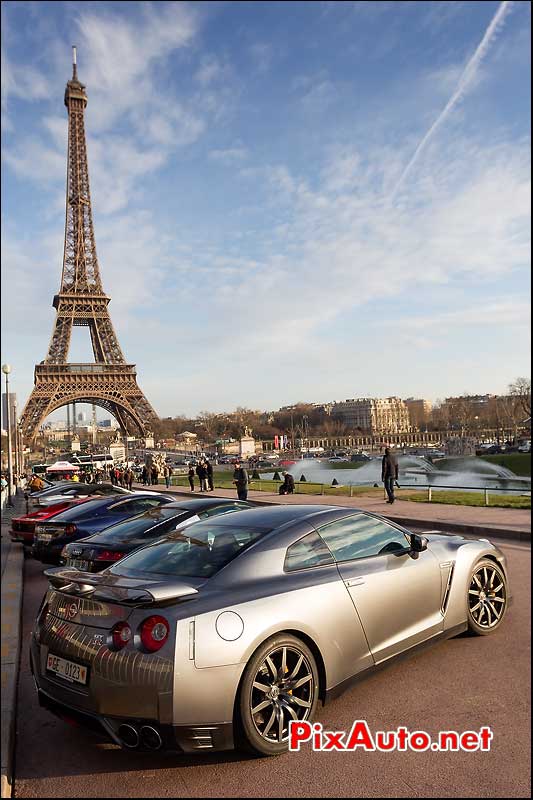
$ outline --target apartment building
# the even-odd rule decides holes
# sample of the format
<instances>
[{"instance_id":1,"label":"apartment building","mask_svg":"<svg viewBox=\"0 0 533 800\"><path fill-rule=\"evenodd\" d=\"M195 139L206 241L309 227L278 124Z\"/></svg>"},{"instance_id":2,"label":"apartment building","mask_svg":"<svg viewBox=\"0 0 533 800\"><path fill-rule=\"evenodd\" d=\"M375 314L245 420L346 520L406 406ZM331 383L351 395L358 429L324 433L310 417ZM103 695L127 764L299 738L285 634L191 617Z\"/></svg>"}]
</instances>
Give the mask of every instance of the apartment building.
<instances>
[{"instance_id":1,"label":"apartment building","mask_svg":"<svg viewBox=\"0 0 533 800\"><path fill-rule=\"evenodd\" d=\"M344 401L334 403L330 414L341 421L349 428L353 430L359 429L372 434L389 433L401 433L410 431L409 411L405 402L396 396L386 398L368 398L348 399Z\"/></svg>"},{"instance_id":2,"label":"apartment building","mask_svg":"<svg viewBox=\"0 0 533 800\"><path fill-rule=\"evenodd\" d=\"M407 407L409 415L410 426L415 429L421 429L428 425L430 418L432 409L432 405L430 401L424 399L408 398L404 401Z\"/></svg>"}]
</instances>

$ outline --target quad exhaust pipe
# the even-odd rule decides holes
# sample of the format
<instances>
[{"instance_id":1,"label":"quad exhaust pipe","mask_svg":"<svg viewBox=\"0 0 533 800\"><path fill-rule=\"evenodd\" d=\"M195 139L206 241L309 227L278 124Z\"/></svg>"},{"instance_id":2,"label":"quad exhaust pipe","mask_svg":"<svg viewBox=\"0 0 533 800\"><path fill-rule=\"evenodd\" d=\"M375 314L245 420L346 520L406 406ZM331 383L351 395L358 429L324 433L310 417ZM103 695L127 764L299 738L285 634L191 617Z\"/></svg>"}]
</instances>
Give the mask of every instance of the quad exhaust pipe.
<instances>
[{"instance_id":1,"label":"quad exhaust pipe","mask_svg":"<svg viewBox=\"0 0 533 800\"><path fill-rule=\"evenodd\" d=\"M127 724L121 724L118 729L117 733L122 745L129 749L135 749L141 746L147 750L156 751L162 747L162 737L157 729L149 725L144 725L138 730L133 725Z\"/></svg>"},{"instance_id":2,"label":"quad exhaust pipe","mask_svg":"<svg viewBox=\"0 0 533 800\"><path fill-rule=\"evenodd\" d=\"M132 725L126 724L122 724L118 729L118 735L122 743L126 748L133 749L137 748L139 744L140 740L139 735L136 729Z\"/></svg>"},{"instance_id":3,"label":"quad exhaust pipe","mask_svg":"<svg viewBox=\"0 0 533 800\"><path fill-rule=\"evenodd\" d=\"M142 746L149 750L155 751L160 749L162 746L162 739L160 734L155 727L145 725L140 728L140 739Z\"/></svg>"}]
</instances>

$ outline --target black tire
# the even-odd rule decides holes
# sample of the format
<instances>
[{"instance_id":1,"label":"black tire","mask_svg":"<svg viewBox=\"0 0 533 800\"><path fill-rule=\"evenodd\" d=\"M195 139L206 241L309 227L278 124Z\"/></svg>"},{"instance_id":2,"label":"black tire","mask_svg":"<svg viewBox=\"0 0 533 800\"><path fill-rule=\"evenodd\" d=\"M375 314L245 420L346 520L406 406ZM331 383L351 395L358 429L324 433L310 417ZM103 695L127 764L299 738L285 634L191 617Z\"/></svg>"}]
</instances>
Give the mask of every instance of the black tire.
<instances>
[{"instance_id":1,"label":"black tire","mask_svg":"<svg viewBox=\"0 0 533 800\"><path fill-rule=\"evenodd\" d=\"M245 668L238 698L238 745L256 755L273 756L285 753L288 749L288 722L292 719L312 721L318 701L319 679L316 661L309 647L301 640L290 634L278 634L265 641L256 651Z\"/></svg>"},{"instance_id":2,"label":"black tire","mask_svg":"<svg viewBox=\"0 0 533 800\"><path fill-rule=\"evenodd\" d=\"M494 561L490 559L482 559L473 567L467 591L467 612L468 632L472 635L483 636L491 634L499 628L506 614L508 603L507 581L503 569Z\"/></svg>"}]
</instances>

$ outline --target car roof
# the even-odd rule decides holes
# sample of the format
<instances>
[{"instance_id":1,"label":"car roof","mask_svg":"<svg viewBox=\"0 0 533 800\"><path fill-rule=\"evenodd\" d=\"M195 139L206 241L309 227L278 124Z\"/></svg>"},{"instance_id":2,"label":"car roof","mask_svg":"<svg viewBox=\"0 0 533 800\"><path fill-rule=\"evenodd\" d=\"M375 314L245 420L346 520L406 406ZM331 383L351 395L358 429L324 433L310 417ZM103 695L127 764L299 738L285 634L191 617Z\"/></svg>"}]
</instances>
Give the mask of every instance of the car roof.
<instances>
[{"instance_id":1,"label":"car roof","mask_svg":"<svg viewBox=\"0 0 533 800\"><path fill-rule=\"evenodd\" d=\"M328 505L272 505L243 510L238 513L238 519L231 515L226 515L212 519L218 525L234 525L255 527L274 530L290 522L295 522L322 512L336 510L351 513L357 513L358 509L351 509Z\"/></svg>"}]
</instances>

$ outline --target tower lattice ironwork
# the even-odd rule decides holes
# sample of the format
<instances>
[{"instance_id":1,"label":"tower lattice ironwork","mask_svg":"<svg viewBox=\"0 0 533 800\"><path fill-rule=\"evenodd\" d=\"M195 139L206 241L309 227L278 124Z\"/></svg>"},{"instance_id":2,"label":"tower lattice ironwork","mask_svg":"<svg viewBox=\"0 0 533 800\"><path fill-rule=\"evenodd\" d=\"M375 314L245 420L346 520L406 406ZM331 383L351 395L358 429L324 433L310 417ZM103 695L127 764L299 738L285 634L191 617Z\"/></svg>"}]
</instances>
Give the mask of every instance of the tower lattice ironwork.
<instances>
[{"instance_id":1,"label":"tower lattice ironwork","mask_svg":"<svg viewBox=\"0 0 533 800\"><path fill-rule=\"evenodd\" d=\"M34 387L23 411L20 424L24 436L29 440L35 436L43 420L56 409L73 402L95 403L113 413L125 434L135 433L146 435L159 418L137 384L135 366L126 362L110 318L108 307L110 299L103 290L96 251L91 205L84 119L87 97L84 85L78 80L75 48L73 48L73 75L66 85L64 101L68 111L68 151L65 237L61 288L53 300L56 318L47 356L35 369ZM73 325L89 327L95 363L68 363L68 355Z\"/></svg>"}]
</instances>

